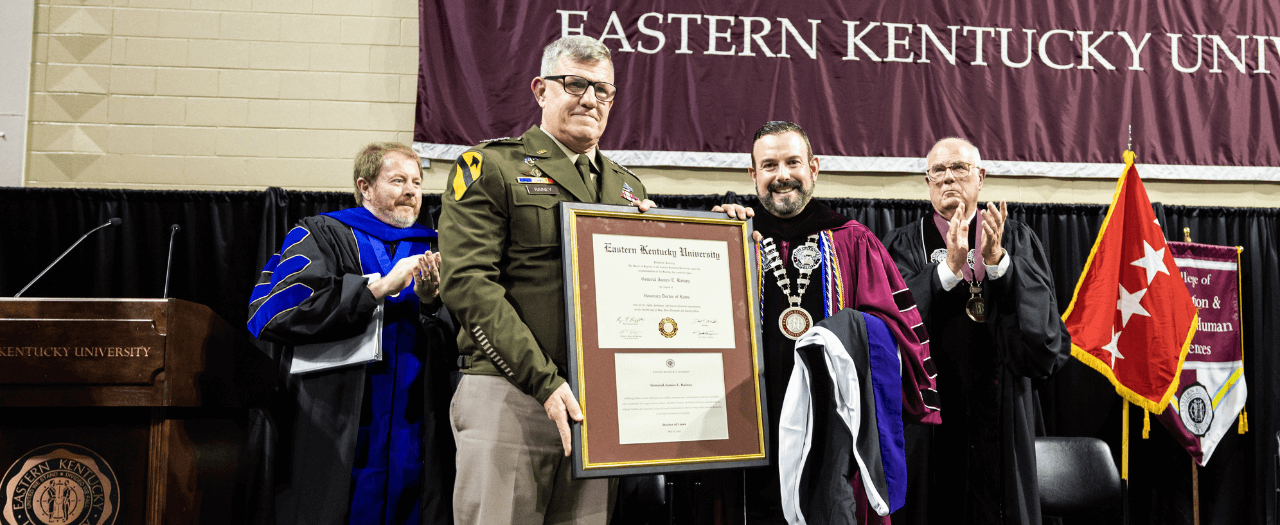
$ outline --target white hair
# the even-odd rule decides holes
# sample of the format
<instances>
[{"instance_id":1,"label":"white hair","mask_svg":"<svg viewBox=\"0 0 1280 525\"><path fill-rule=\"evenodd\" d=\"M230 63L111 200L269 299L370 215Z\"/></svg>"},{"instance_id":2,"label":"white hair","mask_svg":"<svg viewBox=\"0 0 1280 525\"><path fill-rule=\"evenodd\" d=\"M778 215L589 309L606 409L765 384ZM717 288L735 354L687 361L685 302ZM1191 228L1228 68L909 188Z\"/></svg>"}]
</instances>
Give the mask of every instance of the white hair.
<instances>
[{"instance_id":1,"label":"white hair","mask_svg":"<svg viewBox=\"0 0 1280 525\"><path fill-rule=\"evenodd\" d=\"M548 76L556 74L561 57L566 57L575 62L597 62L602 61L611 62L610 49L597 39L583 35L572 35L558 39L544 48L541 64L540 76Z\"/></svg>"},{"instance_id":2,"label":"white hair","mask_svg":"<svg viewBox=\"0 0 1280 525\"><path fill-rule=\"evenodd\" d=\"M965 148L971 149L973 151L974 165L976 167L981 165L981 158L979 149L971 142L964 138L956 136L948 137L939 140L930 148L929 153L931 154L939 146L947 142L958 142L963 144Z\"/></svg>"}]
</instances>

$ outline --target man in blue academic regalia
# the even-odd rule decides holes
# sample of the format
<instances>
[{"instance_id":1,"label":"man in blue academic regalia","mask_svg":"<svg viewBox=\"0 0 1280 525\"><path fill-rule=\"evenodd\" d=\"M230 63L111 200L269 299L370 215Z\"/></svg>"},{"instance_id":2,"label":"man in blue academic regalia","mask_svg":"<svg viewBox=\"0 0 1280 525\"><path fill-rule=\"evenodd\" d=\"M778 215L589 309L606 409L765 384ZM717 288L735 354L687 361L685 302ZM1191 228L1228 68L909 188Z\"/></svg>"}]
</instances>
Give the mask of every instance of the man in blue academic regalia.
<instances>
[{"instance_id":1,"label":"man in blue academic regalia","mask_svg":"<svg viewBox=\"0 0 1280 525\"><path fill-rule=\"evenodd\" d=\"M356 157L354 173L356 207L305 218L288 233L279 252L267 262L251 297L248 328L255 337L282 345L338 345L369 330L377 307L383 305L380 360L356 363L303 374L285 373L283 381L291 397L285 415L276 412L281 431L279 456L288 465L276 471L276 523L418 524L450 522L455 450L448 422L448 406L454 386L456 348L453 324L438 298L440 255L431 250L437 232L417 223L422 200L420 158L413 150L399 143L374 143ZM282 372L301 367L292 346L280 353Z\"/></svg>"}]
</instances>

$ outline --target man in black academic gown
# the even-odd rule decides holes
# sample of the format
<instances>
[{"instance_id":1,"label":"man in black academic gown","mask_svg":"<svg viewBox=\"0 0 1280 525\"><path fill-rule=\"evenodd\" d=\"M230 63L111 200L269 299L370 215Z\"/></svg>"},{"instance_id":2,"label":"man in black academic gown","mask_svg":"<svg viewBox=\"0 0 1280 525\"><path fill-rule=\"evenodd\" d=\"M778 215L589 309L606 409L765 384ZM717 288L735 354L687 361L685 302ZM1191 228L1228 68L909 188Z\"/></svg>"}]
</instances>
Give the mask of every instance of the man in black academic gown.
<instances>
[{"instance_id":1,"label":"man in black academic gown","mask_svg":"<svg viewBox=\"0 0 1280 525\"><path fill-rule=\"evenodd\" d=\"M937 386L942 402L942 425L935 427L907 426L908 484L907 505L892 516L893 523L1041 524L1036 475L1034 437L1044 432L1035 386L1061 368L1070 356L1070 339L1059 313L1046 254L1029 226L1009 218L1005 202L979 209L978 195L986 175L977 148L962 138L949 138L939 141L928 153L925 178L934 212L889 233L885 244L913 293L932 340L932 354L938 370Z\"/></svg>"}]
</instances>

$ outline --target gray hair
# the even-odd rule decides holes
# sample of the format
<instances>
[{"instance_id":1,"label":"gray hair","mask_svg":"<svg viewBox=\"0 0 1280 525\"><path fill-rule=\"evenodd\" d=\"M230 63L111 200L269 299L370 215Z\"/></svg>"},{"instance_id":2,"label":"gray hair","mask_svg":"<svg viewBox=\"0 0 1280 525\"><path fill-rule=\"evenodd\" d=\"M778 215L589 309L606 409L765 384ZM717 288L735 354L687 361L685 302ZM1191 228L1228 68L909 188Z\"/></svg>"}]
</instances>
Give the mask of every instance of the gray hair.
<instances>
[{"instance_id":1,"label":"gray hair","mask_svg":"<svg viewBox=\"0 0 1280 525\"><path fill-rule=\"evenodd\" d=\"M592 63L602 61L611 62L610 49L597 39L583 35L572 35L563 37L553 42L544 48L541 64L540 76L549 76L555 74L561 57L566 57L575 62L583 62Z\"/></svg>"}]
</instances>

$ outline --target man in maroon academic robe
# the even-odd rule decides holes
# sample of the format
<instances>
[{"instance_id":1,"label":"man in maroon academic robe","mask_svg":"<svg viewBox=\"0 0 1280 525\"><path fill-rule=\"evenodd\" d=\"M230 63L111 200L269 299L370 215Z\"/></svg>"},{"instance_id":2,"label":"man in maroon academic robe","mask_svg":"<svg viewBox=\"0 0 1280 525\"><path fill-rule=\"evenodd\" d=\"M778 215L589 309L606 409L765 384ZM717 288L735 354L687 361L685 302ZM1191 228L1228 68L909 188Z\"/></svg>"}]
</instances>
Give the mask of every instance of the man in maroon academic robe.
<instances>
[{"instance_id":1,"label":"man in maroon academic robe","mask_svg":"<svg viewBox=\"0 0 1280 525\"><path fill-rule=\"evenodd\" d=\"M863 225L836 212L812 198L820 166L803 129L791 122L775 121L767 123L755 133L750 172L756 187L759 205L751 209L729 204L722 207L731 216L753 216L763 299L763 353L771 435L777 436L784 395L794 364L795 341L815 323L847 307L883 319L897 341L902 358L903 420L937 425L940 420L929 341L910 291L881 242ZM747 519L751 523L786 523L782 513L775 439L769 467L745 471ZM877 522L882 518L867 509L861 487L857 487L859 522Z\"/></svg>"}]
</instances>

